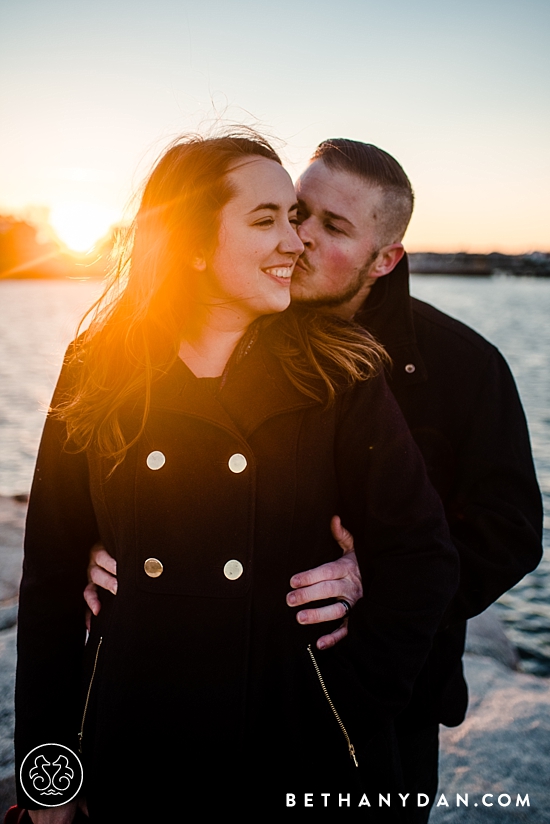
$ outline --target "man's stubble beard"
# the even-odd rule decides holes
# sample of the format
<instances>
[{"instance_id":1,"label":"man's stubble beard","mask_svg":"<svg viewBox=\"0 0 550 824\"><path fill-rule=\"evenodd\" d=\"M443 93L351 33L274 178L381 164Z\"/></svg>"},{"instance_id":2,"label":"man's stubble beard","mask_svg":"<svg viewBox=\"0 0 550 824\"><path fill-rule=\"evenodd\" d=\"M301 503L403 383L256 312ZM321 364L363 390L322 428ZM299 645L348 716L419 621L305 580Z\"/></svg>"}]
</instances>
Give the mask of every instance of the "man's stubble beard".
<instances>
[{"instance_id":1,"label":"man's stubble beard","mask_svg":"<svg viewBox=\"0 0 550 824\"><path fill-rule=\"evenodd\" d=\"M364 285L369 276L370 268L372 264L379 254L379 250L375 250L350 284L348 284L346 290L336 294L319 295L311 298L305 297L300 297L296 298L291 296L292 302L307 306L313 308L334 308L339 307L349 302L357 295ZM306 272L312 269L307 262L307 257L302 255L307 267Z\"/></svg>"}]
</instances>

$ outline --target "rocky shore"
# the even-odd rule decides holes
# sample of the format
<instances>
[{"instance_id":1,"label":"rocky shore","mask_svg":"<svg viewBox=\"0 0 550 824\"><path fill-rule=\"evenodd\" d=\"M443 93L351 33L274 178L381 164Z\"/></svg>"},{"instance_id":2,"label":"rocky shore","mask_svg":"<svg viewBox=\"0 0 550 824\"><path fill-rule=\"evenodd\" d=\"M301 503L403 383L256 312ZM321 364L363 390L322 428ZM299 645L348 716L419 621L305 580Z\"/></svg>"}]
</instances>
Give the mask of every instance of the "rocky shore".
<instances>
[{"instance_id":1,"label":"rocky shore","mask_svg":"<svg viewBox=\"0 0 550 824\"><path fill-rule=\"evenodd\" d=\"M452 729L442 728L439 791L429 824L491 824L502 821L535 824L550 824L550 680L520 673L518 658L493 611L489 611L469 622L465 667L470 693L470 706L467 718L460 727ZM13 697L15 666L15 630L18 586L21 567L23 530L26 507L24 501L0 497L0 822L7 807L14 802L13 727Z\"/></svg>"},{"instance_id":2,"label":"rocky shore","mask_svg":"<svg viewBox=\"0 0 550 824\"><path fill-rule=\"evenodd\" d=\"M21 573L22 551L22 541L26 508L25 502L0 496L0 821L2 821L5 810L13 801L14 796L13 731L14 726L13 699L15 672L16 650L15 646L18 586Z\"/></svg>"},{"instance_id":3,"label":"rocky shore","mask_svg":"<svg viewBox=\"0 0 550 824\"><path fill-rule=\"evenodd\" d=\"M91 254L70 252L51 239L47 243L36 226L8 215L0 216L0 278L24 279L80 278L85 267L86 278L102 278L108 270L111 260L111 253L123 227L113 227L108 235L94 247ZM411 273L488 276L495 274L535 277L550 277L550 252L535 251L525 254L511 255L494 252L489 254L416 252L409 254Z\"/></svg>"},{"instance_id":4,"label":"rocky shore","mask_svg":"<svg viewBox=\"0 0 550 824\"><path fill-rule=\"evenodd\" d=\"M465 668L470 694L468 717L460 727L452 729L442 728L438 800L443 793L448 806L434 807L429 824L469 824L478 820L484 824L505 821L545 824L550 821L550 680L511 670L492 658L469 653L465 657ZM524 803L527 795L529 806Z\"/></svg>"}]
</instances>

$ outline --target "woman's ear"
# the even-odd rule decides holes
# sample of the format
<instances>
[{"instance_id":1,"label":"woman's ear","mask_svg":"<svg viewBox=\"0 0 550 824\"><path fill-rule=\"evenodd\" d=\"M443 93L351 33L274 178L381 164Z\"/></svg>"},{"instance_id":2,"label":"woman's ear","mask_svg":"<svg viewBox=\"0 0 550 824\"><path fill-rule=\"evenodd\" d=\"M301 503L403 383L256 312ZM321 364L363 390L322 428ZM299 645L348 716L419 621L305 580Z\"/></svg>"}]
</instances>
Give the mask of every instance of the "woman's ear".
<instances>
[{"instance_id":1,"label":"woman's ear","mask_svg":"<svg viewBox=\"0 0 550 824\"><path fill-rule=\"evenodd\" d=\"M191 264L192 268L199 272L206 271L207 265L205 258L199 255L192 257Z\"/></svg>"}]
</instances>

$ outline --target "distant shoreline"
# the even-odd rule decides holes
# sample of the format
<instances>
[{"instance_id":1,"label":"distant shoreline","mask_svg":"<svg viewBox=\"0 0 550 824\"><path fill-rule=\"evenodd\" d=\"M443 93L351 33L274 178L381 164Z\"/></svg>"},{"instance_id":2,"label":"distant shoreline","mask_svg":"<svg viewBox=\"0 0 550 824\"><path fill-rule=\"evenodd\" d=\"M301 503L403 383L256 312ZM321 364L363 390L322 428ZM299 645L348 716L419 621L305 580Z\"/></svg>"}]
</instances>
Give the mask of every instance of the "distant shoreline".
<instances>
[{"instance_id":1,"label":"distant shoreline","mask_svg":"<svg viewBox=\"0 0 550 824\"><path fill-rule=\"evenodd\" d=\"M495 252L487 255L483 254L455 253L450 254L438 253L409 253L410 273L417 274L488 276L500 274L535 277L550 277L550 253L537 252L520 255L507 255Z\"/></svg>"},{"instance_id":2,"label":"distant shoreline","mask_svg":"<svg viewBox=\"0 0 550 824\"><path fill-rule=\"evenodd\" d=\"M13 217L0 215L0 280L55 279L98 280L103 278L113 266L114 260L113 255L118 239L125 230L121 227L115 227L87 253L77 254L50 239L44 242L36 226ZM496 252L488 254L418 252L409 254L410 270L415 274L490 276L496 274L536 277L550 277L550 252L535 251L518 255L509 255Z\"/></svg>"},{"instance_id":3,"label":"distant shoreline","mask_svg":"<svg viewBox=\"0 0 550 824\"><path fill-rule=\"evenodd\" d=\"M408 254L411 274L489 277L498 274L522 277L550 277L550 253L537 252L520 255L508 255L500 253L481 254L420 252ZM110 261L107 255L103 254L95 258L92 263L74 262L66 255L61 258L52 256L46 261L23 263L14 268L0 272L0 280L25 280L29 279L50 280L98 280L106 275Z\"/></svg>"}]
</instances>

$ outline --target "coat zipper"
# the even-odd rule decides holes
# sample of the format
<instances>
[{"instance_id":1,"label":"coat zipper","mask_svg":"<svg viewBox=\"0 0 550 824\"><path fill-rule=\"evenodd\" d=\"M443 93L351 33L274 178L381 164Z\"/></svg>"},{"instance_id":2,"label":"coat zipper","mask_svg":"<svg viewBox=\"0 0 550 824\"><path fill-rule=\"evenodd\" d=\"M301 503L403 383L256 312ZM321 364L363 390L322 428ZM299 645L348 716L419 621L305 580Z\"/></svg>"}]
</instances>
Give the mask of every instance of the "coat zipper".
<instances>
[{"instance_id":1,"label":"coat zipper","mask_svg":"<svg viewBox=\"0 0 550 824\"><path fill-rule=\"evenodd\" d=\"M356 767L358 767L358 762L356 756L354 747L350 740L348 733L331 699L325 684L317 662L311 648L311 644L309 644L307 648L324 694L346 740L350 756L353 760Z\"/></svg>"},{"instance_id":2,"label":"coat zipper","mask_svg":"<svg viewBox=\"0 0 550 824\"><path fill-rule=\"evenodd\" d=\"M103 638L100 637L95 656L94 664L90 680L83 712L80 731L78 735L79 743L79 753L82 754L82 747L85 721L90 697L91 691L95 676L98 660L99 653Z\"/></svg>"}]
</instances>

